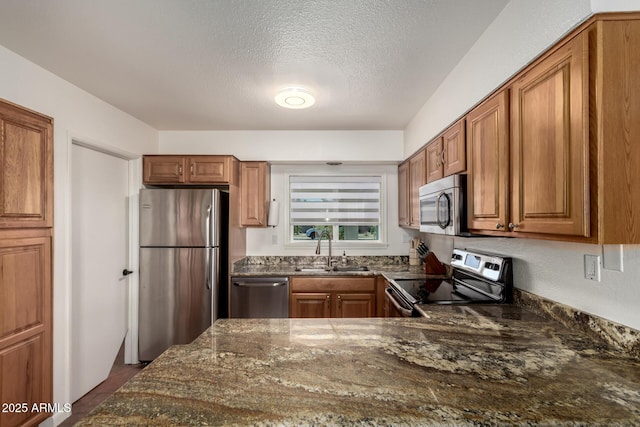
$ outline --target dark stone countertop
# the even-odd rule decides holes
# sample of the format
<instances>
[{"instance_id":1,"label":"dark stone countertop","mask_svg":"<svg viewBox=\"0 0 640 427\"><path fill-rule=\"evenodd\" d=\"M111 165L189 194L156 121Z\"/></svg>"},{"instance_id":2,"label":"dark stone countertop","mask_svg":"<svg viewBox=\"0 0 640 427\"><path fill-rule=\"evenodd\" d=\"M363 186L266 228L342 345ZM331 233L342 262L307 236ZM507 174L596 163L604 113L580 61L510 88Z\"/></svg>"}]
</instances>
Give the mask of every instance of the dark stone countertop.
<instances>
[{"instance_id":1,"label":"dark stone countertop","mask_svg":"<svg viewBox=\"0 0 640 427\"><path fill-rule=\"evenodd\" d=\"M403 262L403 257L390 257L376 256L350 257L347 266L357 267L366 266L369 271L346 271L342 270L334 271L330 270L310 271L295 271L301 267L322 269L326 267L326 263L319 264L316 257L293 257L283 256L281 257L249 257L243 262L235 264L230 276L235 277L284 276L373 276L383 275L386 279L405 278L414 279L447 277L447 275L426 275L424 265L411 265L407 262ZM339 268L346 267L340 262L339 257L334 257L335 265ZM451 268L446 266L447 270Z\"/></svg>"},{"instance_id":2,"label":"dark stone countertop","mask_svg":"<svg viewBox=\"0 0 640 427\"><path fill-rule=\"evenodd\" d=\"M77 425L189 425L277 426L329 425L335 426L526 425L554 425L619 426L640 425L640 360L573 330L514 305L432 306L427 318L369 319L220 319L192 344L172 347L105 401Z\"/></svg>"}]
</instances>

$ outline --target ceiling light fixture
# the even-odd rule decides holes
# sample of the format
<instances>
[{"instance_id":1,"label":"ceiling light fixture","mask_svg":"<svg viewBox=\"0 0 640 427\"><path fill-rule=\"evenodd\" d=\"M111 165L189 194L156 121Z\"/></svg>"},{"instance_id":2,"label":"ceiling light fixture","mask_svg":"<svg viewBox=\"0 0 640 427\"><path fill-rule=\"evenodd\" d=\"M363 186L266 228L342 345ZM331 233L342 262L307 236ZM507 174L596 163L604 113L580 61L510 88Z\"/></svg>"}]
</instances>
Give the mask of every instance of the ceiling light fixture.
<instances>
[{"instance_id":1,"label":"ceiling light fixture","mask_svg":"<svg viewBox=\"0 0 640 427\"><path fill-rule=\"evenodd\" d=\"M283 107L291 109L301 109L310 107L315 103L315 99L309 91L305 89L297 87L290 87L280 91L275 97L275 100L277 104Z\"/></svg>"}]
</instances>

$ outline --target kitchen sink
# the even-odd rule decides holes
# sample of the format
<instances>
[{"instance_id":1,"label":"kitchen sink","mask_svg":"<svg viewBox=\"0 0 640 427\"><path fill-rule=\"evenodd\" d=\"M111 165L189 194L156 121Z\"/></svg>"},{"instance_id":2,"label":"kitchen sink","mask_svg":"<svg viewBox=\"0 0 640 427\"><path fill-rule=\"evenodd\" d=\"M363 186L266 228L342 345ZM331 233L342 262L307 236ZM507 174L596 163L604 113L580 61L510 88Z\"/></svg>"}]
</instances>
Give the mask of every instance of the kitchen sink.
<instances>
[{"instance_id":1,"label":"kitchen sink","mask_svg":"<svg viewBox=\"0 0 640 427\"><path fill-rule=\"evenodd\" d=\"M295 271L300 272L324 272L333 271L327 267L297 267L296 266Z\"/></svg>"},{"instance_id":2,"label":"kitchen sink","mask_svg":"<svg viewBox=\"0 0 640 427\"><path fill-rule=\"evenodd\" d=\"M326 267L308 266L310 267L296 267L295 270L297 272L360 272L369 271L369 268L366 266L335 266L330 268Z\"/></svg>"},{"instance_id":3,"label":"kitchen sink","mask_svg":"<svg viewBox=\"0 0 640 427\"><path fill-rule=\"evenodd\" d=\"M346 272L360 272L369 271L369 268L366 266L336 266L331 270L335 271Z\"/></svg>"}]
</instances>

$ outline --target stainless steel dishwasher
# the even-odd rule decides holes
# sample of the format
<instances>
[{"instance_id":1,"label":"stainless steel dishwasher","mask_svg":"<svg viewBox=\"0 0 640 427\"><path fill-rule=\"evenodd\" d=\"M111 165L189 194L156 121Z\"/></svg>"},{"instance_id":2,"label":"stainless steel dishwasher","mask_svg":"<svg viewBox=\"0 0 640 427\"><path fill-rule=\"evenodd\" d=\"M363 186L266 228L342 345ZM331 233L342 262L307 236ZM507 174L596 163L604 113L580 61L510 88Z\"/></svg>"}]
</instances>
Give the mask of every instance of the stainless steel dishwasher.
<instances>
[{"instance_id":1,"label":"stainless steel dishwasher","mask_svg":"<svg viewBox=\"0 0 640 427\"><path fill-rule=\"evenodd\" d=\"M230 308L230 318L289 318L289 281L288 277L231 277Z\"/></svg>"}]
</instances>

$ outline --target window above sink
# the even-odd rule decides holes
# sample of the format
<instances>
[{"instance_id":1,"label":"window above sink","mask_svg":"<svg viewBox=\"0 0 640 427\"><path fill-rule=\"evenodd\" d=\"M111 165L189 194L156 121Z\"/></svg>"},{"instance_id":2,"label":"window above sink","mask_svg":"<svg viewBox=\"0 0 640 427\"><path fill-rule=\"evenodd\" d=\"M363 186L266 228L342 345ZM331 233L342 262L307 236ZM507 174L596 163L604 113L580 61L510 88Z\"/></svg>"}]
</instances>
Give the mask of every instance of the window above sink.
<instances>
[{"instance_id":1,"label":"window above sink","mask_svg":"<svg viewBox=\"0 0 640 427\"><path fill-rule=\"evenodd\" d=\"M380 235L383 228L383 175L309 175L291 174L288 181L289 191L289 239L291 243L317 241L322 231L327 231L334 243L360 243L364 246L368 244L384 242Z\"/></svg>"}]
</instances>

